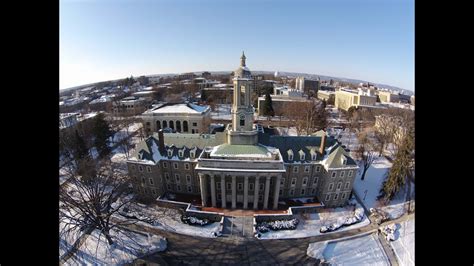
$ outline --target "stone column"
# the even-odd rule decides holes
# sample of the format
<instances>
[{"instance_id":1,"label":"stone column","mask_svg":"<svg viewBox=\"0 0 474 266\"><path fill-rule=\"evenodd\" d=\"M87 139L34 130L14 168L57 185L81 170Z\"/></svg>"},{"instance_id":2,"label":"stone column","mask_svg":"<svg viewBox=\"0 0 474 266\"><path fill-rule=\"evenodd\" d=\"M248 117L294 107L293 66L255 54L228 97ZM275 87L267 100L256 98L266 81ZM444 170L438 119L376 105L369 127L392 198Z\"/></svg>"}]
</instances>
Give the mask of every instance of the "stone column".
<instances>
[{"instance_id":1,"label":"stone column","mask_svg":"<svg viewBox=\"0 0 474 266\"><path fill-rule=\"evenodd\" d=\"M226 193L225 188L226 190L225 181L225 175L221 174L221 196L222 204L222 208L226 208Z\"/></svg>"},{"instance_id":2,"label":"stone column","mask_svg":"<svg viewBox=\"0 0 474 266\"><path fill-rule=\"evenodd\" d=\"M201 195L202 205L203 207L207 206L207 198L206 183L206 179L204 174L203 173L199 173L198 175L200 179L200 185Z\"/></svg>"},{"instance_id":3,"label":"stone column","mask_svg":"<svg viewBox=\"0 0 474 266\"><path fill-rule=\"evenodd\" d=\"M257 209L258 207L258 201L259 185L259 176L257 176L255 177L254 194L254 204L253 209Z\"/></svg>"},{"instance_id":4,"label":"stone column","mask_svg":"<svg viewBox=\"0 0 474 266\"><path fill-rule=\"evenodd\" d=\"M277 209L278 206L279 196L280 187L281 177L279 174L276 178L276 183L274 187L275 191L274 192L273 206L272 209Z\"/></svg>"},{"instance_id":5,"label":"stone column","mask_svg":"<svg viewBox=\"0 0 474 266\"><path fill-rule=\"evenodd\" d=\"M268 202L269 196L270 182L271 176L267 176L266 179L265 189L264 200L264 204L263 208L266 209L268 209Z\"/></svg>"},{"instance_id":6,"label":"stone column","mask_svg":"<svg viewBox=\"0 0 474 266\"><path fill-rule=\"evenodd\" d=\"M234 174L232 177L232 208L235 209L236 207L236 177Z\"/></svg>"},{"instance_id":7,"label":"stone column","mask_svg":"<svg viewBox=\"0 0 474 266\"><path fill-rule=\"evenodd\" d=\"M216 207L216 194L215 181L215 177L213 174L210 176L211 180L211 199L212 207Z\"/></svg>"},{"instance_id":8,"label":"stone column","mask_svg":"<svg viewBox=\"0 0 474 266\"><path fill-rule=\"evenodd\" d=\"M246 176L244 178L244 195L243 208L246 209L248 208L248 178L250 177Z\"/></svg>"}]
</instances>

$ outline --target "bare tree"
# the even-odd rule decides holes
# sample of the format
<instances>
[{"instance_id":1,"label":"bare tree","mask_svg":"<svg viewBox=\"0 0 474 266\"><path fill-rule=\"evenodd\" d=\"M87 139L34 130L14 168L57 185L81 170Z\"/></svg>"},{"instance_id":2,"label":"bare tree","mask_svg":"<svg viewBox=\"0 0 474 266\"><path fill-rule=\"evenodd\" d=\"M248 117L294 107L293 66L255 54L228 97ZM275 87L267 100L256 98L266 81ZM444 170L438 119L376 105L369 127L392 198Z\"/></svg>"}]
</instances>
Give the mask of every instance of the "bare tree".
<instances>
[{"instance_id":1,"label":"bare tree","mask_svg":"<svg viewBox=\"0 0 474 266\"><path fill-rule=\"evenodd\" d=\"M364 131L360 132L358 137L359 145L355 153L356 157L361 163L362 167L362 171L361 180L364 180L366 172L370 167L375 159L376 158L375 153L374 145L368 136L368 132L367 131Z\"/></svg>"},{"instance_id":2,"label":"bare tree","mask_svg":"<svg viewBox=\"0 0 474 266\"><path fill-rule=\"evenodd\" d=\"M112 216L118 212L121 207L129 203L131 197L127 197L131 191L129 189L130 181L129 177L121 174L110 167L110 163L97 163L91 160L83 160L80 165L81 171L70 171L68 180L60 187L59 197L60 203L59 207L60 237L67 237L72 234L76 234L79 232L92 232L94 229L99 231L99 236L105 236L110 246L115 242L111 234L111 230L120 231L122 226L130 225L135 222L133 220L121 219L112 219Z\"/></svg>"}]
</instances>

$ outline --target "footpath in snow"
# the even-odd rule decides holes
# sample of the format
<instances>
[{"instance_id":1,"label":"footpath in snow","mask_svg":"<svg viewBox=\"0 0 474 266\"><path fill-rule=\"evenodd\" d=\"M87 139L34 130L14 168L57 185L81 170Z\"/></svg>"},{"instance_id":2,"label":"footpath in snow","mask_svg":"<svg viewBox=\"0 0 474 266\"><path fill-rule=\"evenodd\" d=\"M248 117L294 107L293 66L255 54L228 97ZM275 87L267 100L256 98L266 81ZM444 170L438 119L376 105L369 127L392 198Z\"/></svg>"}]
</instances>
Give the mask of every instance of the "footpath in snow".
<instances>
[{"instance_id":1,"label":"footpath in snow","mask_svg":"<svg viewBox=\"0 0 474 266\"><path fill-rule=\"evenodd\" d=\"M332 265L390 265L389 261L378 239L374 234L363 236L361 236L339 241L326 241L313 243L309 244L307 251L308 256L328 262Z\"/></svg>"}]
</instances>

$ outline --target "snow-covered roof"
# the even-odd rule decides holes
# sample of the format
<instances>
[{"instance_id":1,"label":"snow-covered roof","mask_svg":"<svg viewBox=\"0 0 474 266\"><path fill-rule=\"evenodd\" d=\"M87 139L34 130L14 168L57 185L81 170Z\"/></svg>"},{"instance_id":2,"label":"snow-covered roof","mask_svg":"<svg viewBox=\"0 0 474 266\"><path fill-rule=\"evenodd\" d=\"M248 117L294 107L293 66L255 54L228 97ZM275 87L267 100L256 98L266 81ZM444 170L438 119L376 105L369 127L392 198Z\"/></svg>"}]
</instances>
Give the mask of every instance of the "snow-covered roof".
<instances>
[{"instance_id":1,"label":"snow-covered roof","mask_svg":"<svg viewBox=\"0 0 474 266\"><path fill-rule=\"evenodd\" d=\"M171 113L179 113L196 114L200 114L205 112L209 110L210 108L209 106L205 105L206 106L201 106L189 103L181 103L179 104L165 104L147 111L146 113L164 114Z\"/></svg>"}]
</instances>

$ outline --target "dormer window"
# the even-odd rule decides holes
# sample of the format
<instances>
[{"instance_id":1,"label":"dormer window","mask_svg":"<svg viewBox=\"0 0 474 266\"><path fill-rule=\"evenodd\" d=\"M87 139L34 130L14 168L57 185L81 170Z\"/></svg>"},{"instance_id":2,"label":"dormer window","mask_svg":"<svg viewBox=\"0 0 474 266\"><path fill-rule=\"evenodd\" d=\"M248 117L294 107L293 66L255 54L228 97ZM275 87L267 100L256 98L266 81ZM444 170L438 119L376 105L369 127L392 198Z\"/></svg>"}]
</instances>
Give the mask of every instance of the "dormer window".
<instances>
[{"instance_id":1,"label":"dormer window","mask_svg":"<svg viewBox=\"0 0 474 266\"><path fill-rule=\"evenodd\" d=\"M305 160L305 154L304 153L300 153L300 160L303 161Z\"/></svg>"},{"instance_id":2,"label":"dormer window","mask_svg":"<svg viewBox=\"0 0 474 266\"><path fill-rule=\"evenodd\" d=\"M179 150L179 157L181 157L181 159L184 155L184 150Z\"/></svg>"},{"instance_id":3,"label":"dormer window","mask_svg":"<svg viewBox=\"0 0 474 266\"><path fill-rule=\"evenodd\" d=\"M313 152L311 155L311 160L314 160L312 161L316 160L317 156L317 154Z\"/></svg>"},{"instance_id":4,"label":"dormer window","mask_svg":"<svg viewBox=\"0 0 474 266\"><path fill-rule=\"evenodd\" d=\"M172 150L169 149L167 152L168 153L168 157L172 157Z\"/></svg>"},{"instance_id":5,"label":"dormer window","mask_svg":"<svg viewBox=\"0 0 474 266\"><path fill-rule=\"evenodd\" d=\"M195 151L193 150L191 151L190 152L190 156L191 158L195 158Z\"/></svg>"},{"instance_id":6,"label":"dormer window","mask_svg":"<svg viewBox=\"0 0 474 266\"><path fill-rule=\"evenodd\" d=\"M342 164L345 165L347 164L347 158L344 156L342 156Z\"/></svg>"},{"instance_id":7,"label":"dormer window","mask_svg":"<svg viewBox=\"0 0 474 266\"><path fill-rule=\"evenodd\" d=\"M288 159L289 161L293 161L293 152L290 148L290 150L288 150Z\"/></svg>"}]
</instances>

